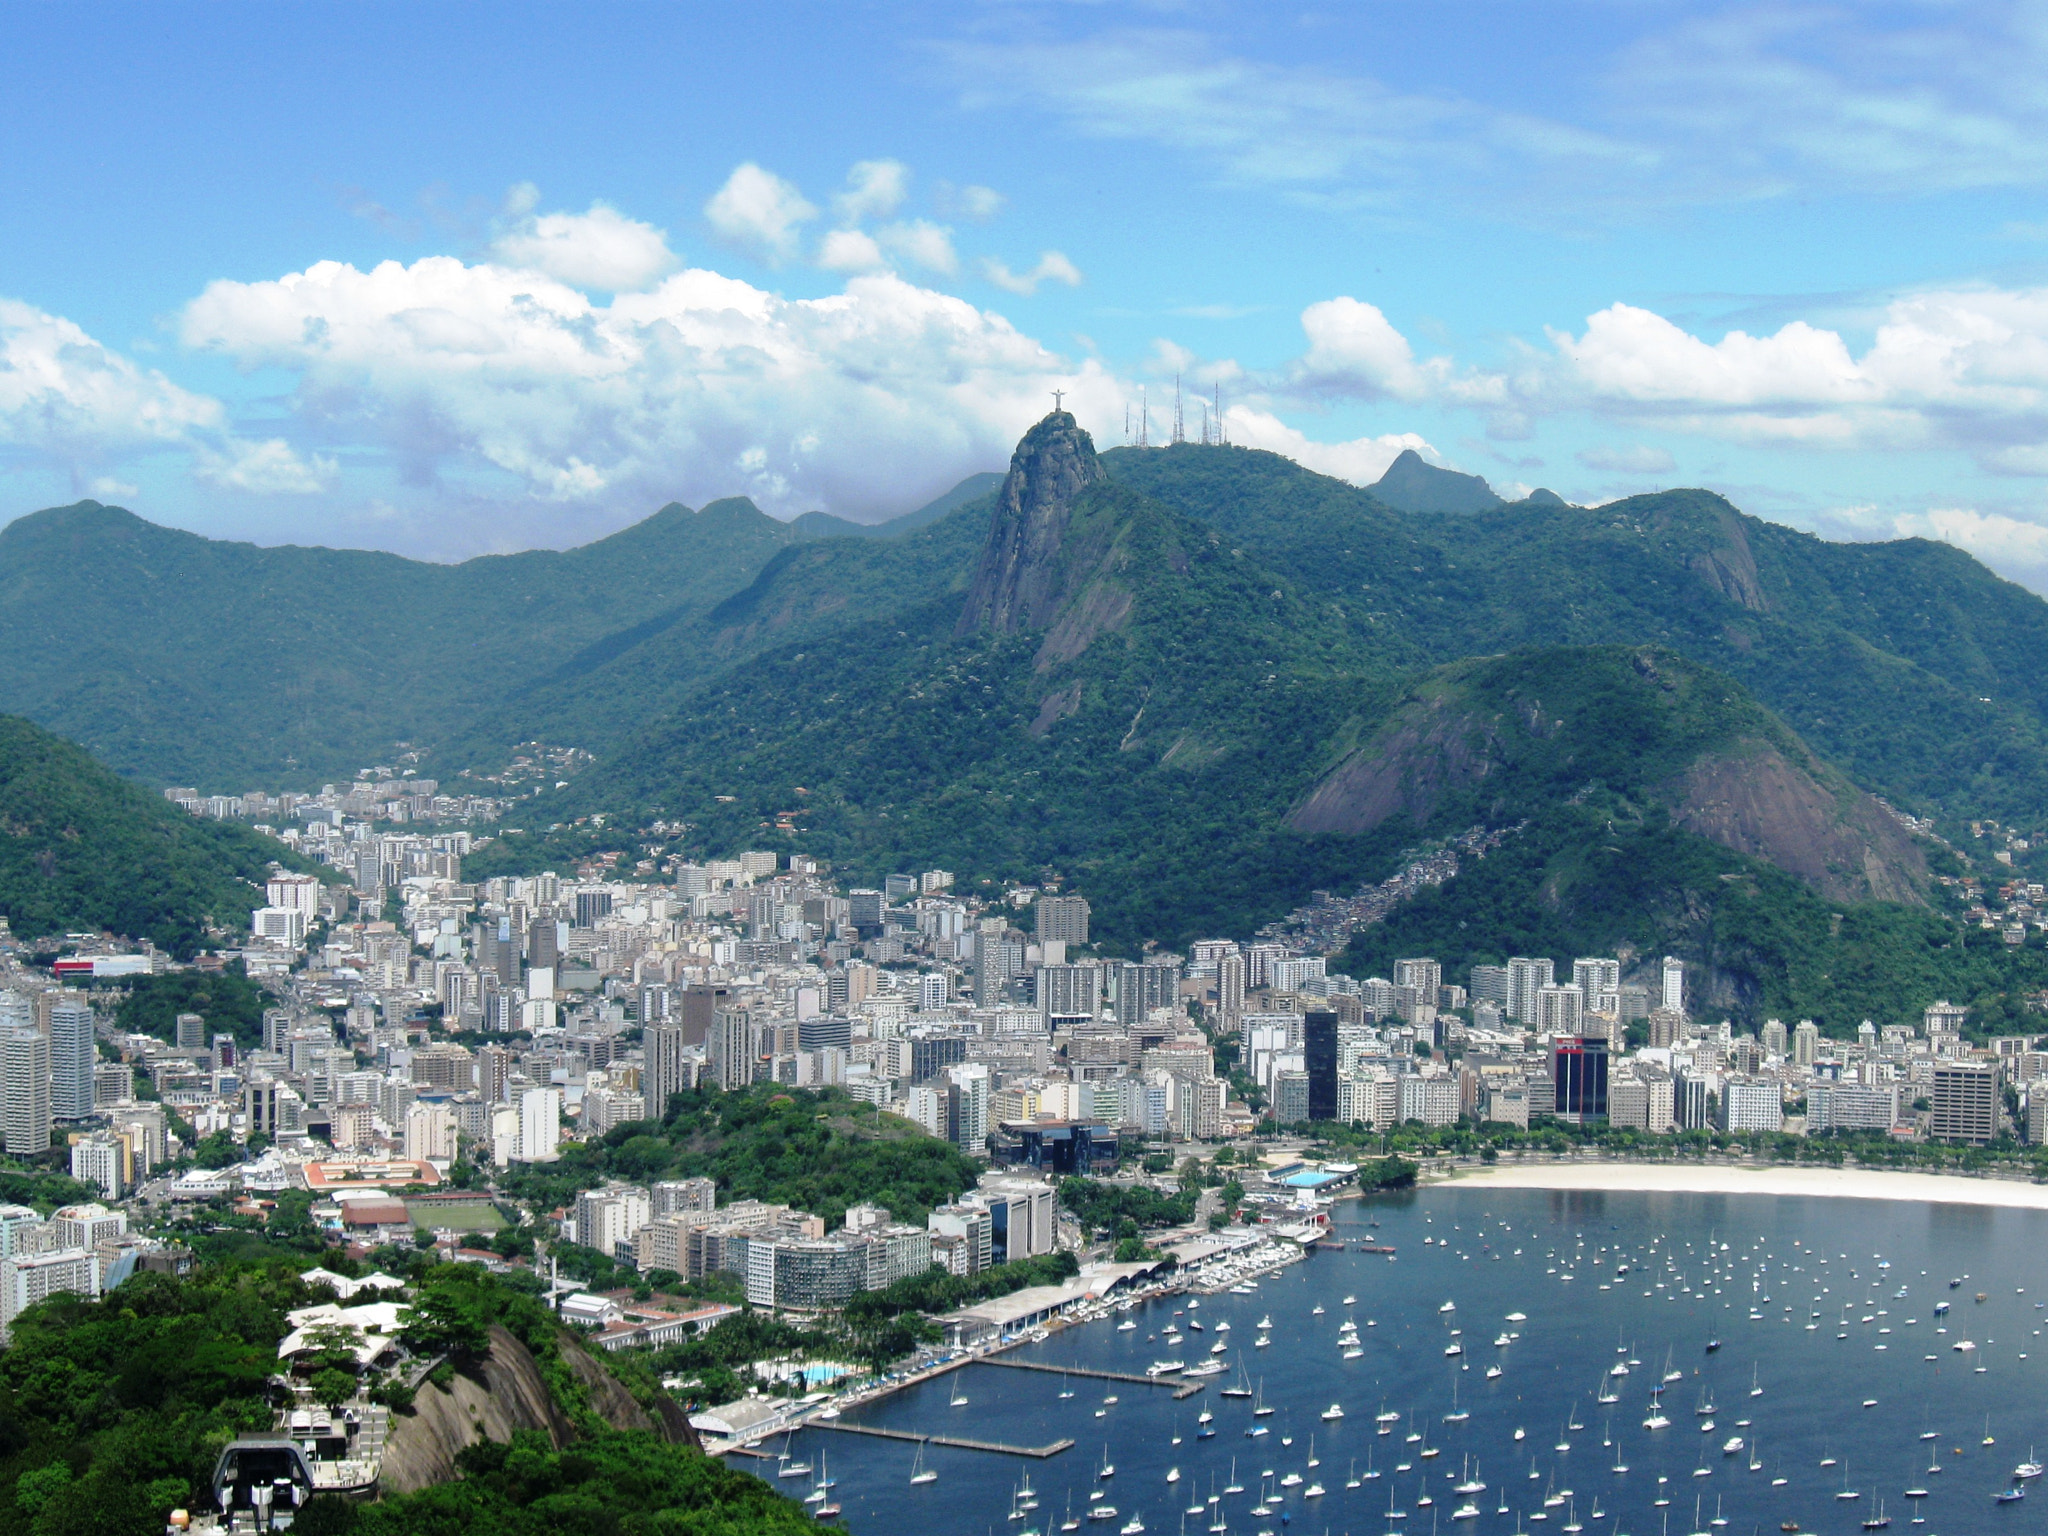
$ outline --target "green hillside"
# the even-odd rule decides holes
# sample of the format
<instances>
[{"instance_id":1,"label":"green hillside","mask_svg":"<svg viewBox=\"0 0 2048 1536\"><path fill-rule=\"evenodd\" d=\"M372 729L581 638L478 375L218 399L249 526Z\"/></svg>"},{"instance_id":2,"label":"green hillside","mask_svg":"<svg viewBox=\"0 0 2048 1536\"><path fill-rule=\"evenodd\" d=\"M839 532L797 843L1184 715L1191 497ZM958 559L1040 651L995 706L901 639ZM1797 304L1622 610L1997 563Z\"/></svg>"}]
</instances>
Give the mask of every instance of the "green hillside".
<instances>
[{"instance_id":1,"label":"green hillside","mask_svg":"<svg viewBox=\"0 0 2048 1536\"><path fill-rule=\"evenodd\" d=\"M1167 450L1117 450L1103 456L1112 476L1218 528L1306 588L1327 593L1396 660L1419 665L1540 645L1663 645L1734 677L1860 783L1906 807L1958 822L1979 815L2031 824L2048 798L2048 679L2035 660L2048 652L2048 605L1949 546L1919 539L1876 544L1835 544L1742 514L1712 492L1678 489L1589 509L1533 501L1452 518L1396 513L1367 493L1268 453L1180 444Z\"/></svg>"},{"instance_id":2,"label":"green hillside","mask_svg":"<svg viewBox=\"0 0 2048 1536\"><path fill-rule=\"evenodd\" d=\"M1089 893L1101 931L1120 940L1195 935L1286 904L1310 885L1358 878L1385 858L1394 833L1328 839L1288 831L1283 812L1330 754L1315 747L1392 684L1336 616L1198 525L1120 486L1098 483L1072 499L1058 555L1064 598L1046 629L957 633L963 603L956 587L878 621L854 609L829 638L785 642L690 691L672 715L619 745L606 763L564 796L565 811L605 811L615 824L680 813L697 822L693 845L718 848L761 837L777 812L798 810L802 848L827 855L857 878L923 860L988 879L1036 879L1055 870ZM478 873L561 856L567 844L506 839L473 865ZM782 575L801 590L835 564L824 545L788 562ZM782 581L756 584L744 613L782 611Z\"/></svg>"},{"instance_id":3,"label":"green hillside","mask_svg":"<svg viewBox=\"0 0 2048 1536\"><path fill-rule=\"evenodd\" d=\"M1665 828L1715 879L1726 870L1768 866L1828 900L1923 902L1927 873L1923 851L1891 817L1739 685L1667 649L1556 647L1403 674L1363 612L1259 564L1245 547L1098 472L1081 433L1039 425L1021 446L1009 488L972 516L985 538L973 568L927 604L876 617L865 602L845 603L838 628L767 649L688 691L673 714L622 743L550 818L604 812L604 827L573 826L552 840L508 838L486 853L474 873L555 863L657 816L691 818L690 852L777 841L772 823L793 813L797 847L827 856L854 880L934 863L979 880L1061 878L1090 896L1098 933L1115 945L1249 930L1307 894L1379 877L1416 840L1598 804L1617 824ZM832 590L860 592L864 575L823 544L793 552L720 612L736 618L797 612L816 623Z\"/></svg>"},{"instance_id":4,"label":"green hillside","mask_svg":"<svg viewBox=\"0 0 2048 1536\"><path fill-rule=\"evenodd\" d=\"M207 926L246 931L251 908L262 904L261 884L272 859L299 865L281 845L236 825L202 820L116 775L80 748L16 717L0 716L0 841L0 913L21 937L103 930L152 941L177 956L187 956L208 943Z\"/></svg>"},{"instance_id":5,"label":"green hillside","mask_svg":"<svg viewBox=\"0 0 2048 1536\"><path fill-rule=\"evenodd\" d=\"M782 523L737 497L693 511L675 503L622 532L576 549L490 556L448 566L366 551L256 545L204 539L90 501L24 516L0 530L0 706L83 743L122 771L159 783L191 782L213 792L316 784L391 758L397 741L432 749L564 669L580 670L705 611L747 585L779 551L817 539L900 534L926 511L869 530L819 513ZM521 738L487 730L481 738L494 747ZM544 716L535 732L562 739Z\"/></svg>"}]
</instances>

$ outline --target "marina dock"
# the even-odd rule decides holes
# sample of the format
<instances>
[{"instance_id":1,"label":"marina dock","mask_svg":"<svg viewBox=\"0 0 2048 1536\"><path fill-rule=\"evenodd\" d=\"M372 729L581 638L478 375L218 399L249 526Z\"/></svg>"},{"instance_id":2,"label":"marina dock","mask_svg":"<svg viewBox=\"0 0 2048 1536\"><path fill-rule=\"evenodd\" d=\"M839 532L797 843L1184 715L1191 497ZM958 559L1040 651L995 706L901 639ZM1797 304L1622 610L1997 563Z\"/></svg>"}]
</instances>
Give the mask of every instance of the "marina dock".
<instances>
[{"instance_id":1,"label":"marina dock","mask_svg":"<svg viewBox=\"0 0 2048 1536\"><path fill-rule=\"evenodd\" d=\"M1051 1364L1041 1362L985 1357L972 1363L1156 1387L1171 1387L1176 1401L1203 1391L1204 1382L1183 1380L1177 1373L1154 1376Z\"/></svg>"},{"instance_id":2,"label":"marina dock","mask_svg":"<svg viewBox=\"0 0 2048 1536\"><path fill-rule=\"evenodd\" d=\"M926 1443L945 1447L1011 1455L1037 1459L1047 1459L1074 1447L1075 1440L1063 1438L1044 1446L1026 1446L943 1435L927 1435L901 1430L824 1420L812 1420L804 1428L857 1434L917 1443Z\"/></svg>"}]
</instances>

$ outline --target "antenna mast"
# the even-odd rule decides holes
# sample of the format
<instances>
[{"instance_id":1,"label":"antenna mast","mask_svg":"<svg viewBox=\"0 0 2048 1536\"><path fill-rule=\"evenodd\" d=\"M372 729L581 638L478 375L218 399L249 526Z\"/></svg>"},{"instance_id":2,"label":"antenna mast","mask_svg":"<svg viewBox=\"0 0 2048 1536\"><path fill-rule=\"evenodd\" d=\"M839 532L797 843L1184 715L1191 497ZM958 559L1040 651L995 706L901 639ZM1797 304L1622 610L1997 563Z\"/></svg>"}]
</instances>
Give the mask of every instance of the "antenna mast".
<instances>
[{"instance_id":1,"label":"antenna mast","mask_svg":"<svg viewBox=\"0 0 2048 1536\"><path fill-rule=\"evenodd\" d=\"M1141 385L1141 406L1139 416L1137 446L1141 448L1149 447L1148 429L1149 417L1149 407L1146 387Z\"/></svg>"},{"instance_id":2,"label":"antenna mast","mask_svg":"<svg viewBox=\"0 0 2048 1536\"><path fill-rule=\"evenodd\" d=\"M1177 371L1175 383L1175 403L1171 443L1180 444L1185 442L1182 407L1181 382L1180 375Z\"/></svg>"}]
</instances>

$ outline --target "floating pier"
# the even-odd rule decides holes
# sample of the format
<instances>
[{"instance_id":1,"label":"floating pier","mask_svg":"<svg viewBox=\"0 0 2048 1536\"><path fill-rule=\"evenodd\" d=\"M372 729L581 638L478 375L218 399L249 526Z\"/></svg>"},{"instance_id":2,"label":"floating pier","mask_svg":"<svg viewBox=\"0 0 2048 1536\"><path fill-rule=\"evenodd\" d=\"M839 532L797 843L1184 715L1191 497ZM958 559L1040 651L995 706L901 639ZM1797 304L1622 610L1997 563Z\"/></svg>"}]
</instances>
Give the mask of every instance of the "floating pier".
<instances>
[{"instance_id":1,"label":"floating pier","mask_svg":"<svg viewBox=\"0 0 2048 1536\"><path fill-rule=\"evenodd\" d=\"M1070 1438L1063 1438L1045 1446L1026 1446L936 1434L922 1434L908 1431L834 1421L812 1420L804 1428L865 1435L915 1443L925 1443L951 1448L1012 1455L1044 1460L1072 1448L1076 1442Z\"/></svg>"},{"instance_id":2,"label":"floating pier","mask_svg":"<svg viewBox=\"0 0 2048 1536\"><path fill-rule=\"evenodd\" d=\"M1179 1373L1164 1373L1157 1376L1051 1364L1041 1362L985 1357L971 1363L1133 1384L1142 1386L1171 1388L1176 1400L1199 1393L1206 1384L1201 1380L1184 1380Z\"/></svg>"}]
</instances>

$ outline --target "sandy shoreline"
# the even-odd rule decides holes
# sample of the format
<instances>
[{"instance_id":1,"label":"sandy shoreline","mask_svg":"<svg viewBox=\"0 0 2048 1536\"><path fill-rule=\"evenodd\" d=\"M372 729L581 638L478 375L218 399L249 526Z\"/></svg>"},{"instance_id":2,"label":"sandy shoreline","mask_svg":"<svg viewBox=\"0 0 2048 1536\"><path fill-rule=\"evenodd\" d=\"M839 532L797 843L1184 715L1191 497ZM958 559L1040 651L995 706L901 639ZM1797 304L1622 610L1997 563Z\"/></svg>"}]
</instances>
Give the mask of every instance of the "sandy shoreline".
<instances>
[{"instance_id":1,"label":"sandy shoreline","mask_svg":"<svg viewBox=\"0 0 2048 1536\"><path fill-rule=\"evenodd\" d=\"M1649 1192L1831 1197L1958 1204L2048 1210L2048 1185L1938 1174L1874 1170L1791 1167L1736 1167L1696 1164L1559 1162L1498 1165L1460 1170L1442 1183L1470 1186L1571 1191Z\"/></svg>"}]
</instances>

